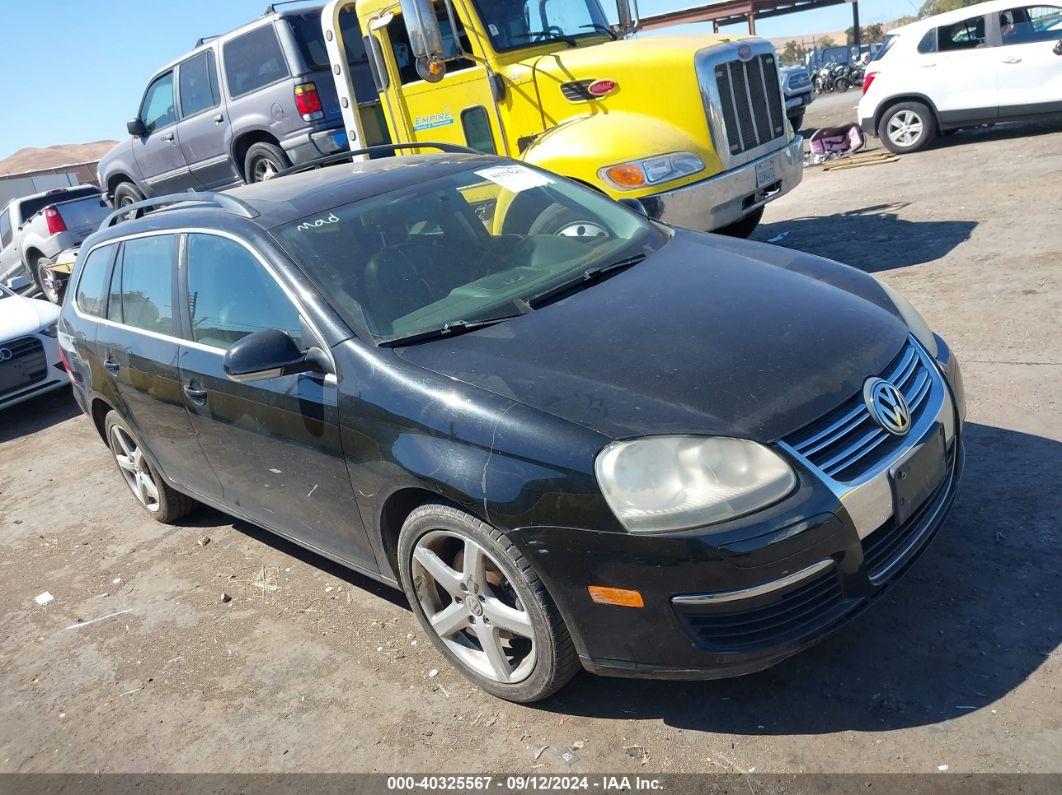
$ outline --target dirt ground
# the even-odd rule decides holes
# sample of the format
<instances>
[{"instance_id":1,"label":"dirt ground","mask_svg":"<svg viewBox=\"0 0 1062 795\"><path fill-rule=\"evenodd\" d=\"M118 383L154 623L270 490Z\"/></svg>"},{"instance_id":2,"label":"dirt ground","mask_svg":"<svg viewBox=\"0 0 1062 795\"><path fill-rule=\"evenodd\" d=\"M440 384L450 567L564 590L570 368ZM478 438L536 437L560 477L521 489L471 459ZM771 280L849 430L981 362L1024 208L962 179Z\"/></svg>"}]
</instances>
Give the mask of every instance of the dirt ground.
<instances>
[{"instance_id":1,"label":"dirt ground","mask_svg":"<svg viewBox=\"0 0 1062 795\"><path fill-rule=\"evenodd\" d=\"M1059 529L1062 518L1062 183L1062 128L1045 126L961 132L935 149L884 165L827 173L811 168L801 188L771 206L756 237L833 258L874 273L907 294L954 347L963 363L969 399L968 468L955 510L930 551L882 604L827 641L769 671L736 680L692 684L579 677L546 704L519 707L488 697L451 670L422 635L402 596L215 511L203 509L180 527L161 527L140 513L98 437L65 391L0 414L0 771L332 771L809 772L1062 771L1062 558ZM854 91L813 105L804 128L847 120L858 96ZM578 760L569 769L558 754L572 747ZM45 590L56 600L40 608L33 598Z\"/></svg>"}]
</instances>

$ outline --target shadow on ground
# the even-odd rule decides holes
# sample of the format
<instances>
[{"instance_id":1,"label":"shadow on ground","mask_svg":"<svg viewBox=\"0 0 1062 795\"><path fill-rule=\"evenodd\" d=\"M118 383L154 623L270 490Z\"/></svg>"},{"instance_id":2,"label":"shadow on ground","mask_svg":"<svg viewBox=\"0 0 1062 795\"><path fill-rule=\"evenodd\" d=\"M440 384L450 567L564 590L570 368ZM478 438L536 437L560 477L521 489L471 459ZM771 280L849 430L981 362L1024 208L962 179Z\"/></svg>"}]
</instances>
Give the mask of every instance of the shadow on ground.
<instances>
[{"instance_id":1,"label":"shadow on ground","mask_svg":"<svg viewBox=\"0 0 1062 795\"><path fill-rule=\"evenodd\" d=\"M992 705L1026 680L1052 653L1060 641L1060 585L1059 519L1062 514L1062 495L1044 487L1062 468L1062 444L1041 437L980 425L966 426L967 468L954 510L927 553L879 604L823 643L767 671L737 679L692 683L606 679L584 675L541 707L558 713L611 718L657 719L677 728L751 735L818 734L849 730L874 731L940 723Z\"/></svg>"},{"instance_id":2,"label":"shadow on ground","mask_svg":"<svg viewBox=\"0 0 1062 795\"><path fill-rule=\"evenodd\" d=\"M0 411L0 443L22 438L79 415L81 411L68 387L60 389L35 398Z\"/></svg>"},{"instance_id":3,"label":"shadow on ground","mask_svg":"<svg viewBox=\"0 0 1062 795\"><path fill-rule=\"evenodd\" d=\"M969 238L977 224L973 221L913 221L902 219L896 214L908 205L900 203L870 206L833 215L804 217L759 226L752 238L839 261L870 273L880 272L935 261L945 256Z\"/></svg>"}]
</instances>

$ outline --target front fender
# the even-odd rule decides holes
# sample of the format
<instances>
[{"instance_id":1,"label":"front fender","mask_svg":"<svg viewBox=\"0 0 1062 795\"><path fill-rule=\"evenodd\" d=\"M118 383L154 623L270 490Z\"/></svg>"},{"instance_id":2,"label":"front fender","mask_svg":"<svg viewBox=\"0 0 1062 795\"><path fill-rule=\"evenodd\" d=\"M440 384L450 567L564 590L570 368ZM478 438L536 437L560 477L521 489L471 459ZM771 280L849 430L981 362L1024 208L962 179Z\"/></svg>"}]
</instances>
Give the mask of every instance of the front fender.
<instances>
[{"instance_id":1,"label":"front fender","mask_svg":"<svg viewBox=\"0 0 1062 795\"><path fill-rule=\"evenodd\" d=\"M524 161L570 178L577 179L600 189L613 198L634 198L658 192L663 188L674 189L706 178L725 170L709 141L697 141L685 130L663 119L638 113L617 111L599 113L568 120L538 136L521 156ZM705 163L705 169L682 179L661 183L638 190L618 191L600 178L597 172L602 168L621 163L680 151L693 152Z\"/></svg>"}]
</instances>

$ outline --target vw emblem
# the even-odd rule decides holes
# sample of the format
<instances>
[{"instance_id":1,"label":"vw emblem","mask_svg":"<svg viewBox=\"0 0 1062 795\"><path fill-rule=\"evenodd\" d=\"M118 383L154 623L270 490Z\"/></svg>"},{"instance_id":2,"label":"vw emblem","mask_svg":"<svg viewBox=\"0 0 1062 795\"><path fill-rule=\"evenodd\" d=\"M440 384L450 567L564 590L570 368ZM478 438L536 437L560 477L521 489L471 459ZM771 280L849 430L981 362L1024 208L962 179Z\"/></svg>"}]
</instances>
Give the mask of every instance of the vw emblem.
<instances>
[{"instance_id":1,"label":"vw emblem","mask_svg":"<svg viewBox=\"0 0 1062 795\"><path fill-rule=\"evenodd\" d=\"M741 44L738 48L738 55L741 60L746 61L750 59L752 55L752 49L750 45L746 44Z\"/></svg>"},{"instance_id":2,"label":"vw emblem","mask_svg":"<svg viewBox=\"0 0 1062 795\"><path fill-rule=\"evenodd\" d=\"M898 436L906 435L911 427L911 417L909 408L901 391L891 383L881 378L871 378L864 385L864 400L873 418L888 432Z\"/></svg>"},{"instance_id":3,"label":"vw emblem","mask_svg":"<svg viewBox=\"0 0 1062 795\"><path fill-rule=\"evenodd\" d=\"M0 348L0 362L4 362L8 361L13 358L13 354L11 350L7 348Z\"/></svg>"}]
</instances>

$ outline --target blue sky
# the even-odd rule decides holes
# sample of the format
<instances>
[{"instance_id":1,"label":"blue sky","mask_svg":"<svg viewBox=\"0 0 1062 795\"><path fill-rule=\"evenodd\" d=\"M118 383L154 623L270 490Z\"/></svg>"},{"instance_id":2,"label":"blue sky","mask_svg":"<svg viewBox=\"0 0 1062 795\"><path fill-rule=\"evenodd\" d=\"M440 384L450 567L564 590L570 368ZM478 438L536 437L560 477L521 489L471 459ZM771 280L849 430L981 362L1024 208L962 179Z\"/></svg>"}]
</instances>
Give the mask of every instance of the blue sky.
<instances>
[{"instance_id":1,"label":"blue sky","mask_svg":"<svg viewBox=\"0 0 1062 795\"><path fill-rule=\"evenodd\" d=\"M134 114L149 73L193 46L198 37L227 31L261 14L268 0L0 0L0 75L4 75L0 96L0 159L26 146L45 146L123 137L125 121ZM843 5L759 22L758 33L765 36L797 35L851 26L851 6ZM916 0L861 0L861 16L865 23L888 20L912 12L920 3ZM640 0L642 15L697 5L696 0ZM710 31L709 25L696 25L675 32ZM603 0L603 5L614 17L614 0Z\"/></svg>"}]
</instances>

